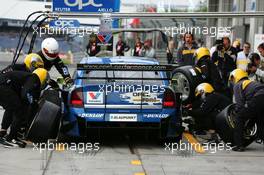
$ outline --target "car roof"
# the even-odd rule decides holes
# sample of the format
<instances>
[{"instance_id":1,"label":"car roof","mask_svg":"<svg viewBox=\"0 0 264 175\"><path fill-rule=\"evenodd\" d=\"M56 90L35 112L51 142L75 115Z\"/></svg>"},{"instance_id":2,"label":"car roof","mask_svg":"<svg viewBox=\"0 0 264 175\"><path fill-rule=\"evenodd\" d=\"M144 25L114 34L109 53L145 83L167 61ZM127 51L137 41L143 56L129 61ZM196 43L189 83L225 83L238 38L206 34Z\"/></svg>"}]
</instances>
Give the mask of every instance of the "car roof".
<instances>
[{"instance_id":1,"label":"car roof","mask_svg":"<svg viewBox=\"0 0 264 175\"><path fill-rule=\"evenodd\" d=\"M159 63L156 59L143 57L132 57L120 56L122 57L116 56L118 57L86 57L82 59L80 63L83 64L143 64L158 65Z\"/></svg>"}]
</instances>

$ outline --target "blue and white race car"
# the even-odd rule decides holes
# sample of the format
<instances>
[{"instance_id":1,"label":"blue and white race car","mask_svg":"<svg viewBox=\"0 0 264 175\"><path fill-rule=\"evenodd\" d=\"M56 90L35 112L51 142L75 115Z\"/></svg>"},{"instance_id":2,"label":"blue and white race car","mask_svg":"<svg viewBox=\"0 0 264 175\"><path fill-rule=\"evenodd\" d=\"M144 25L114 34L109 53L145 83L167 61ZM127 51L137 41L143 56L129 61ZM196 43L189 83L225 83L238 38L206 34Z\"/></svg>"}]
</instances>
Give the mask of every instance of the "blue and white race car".
<instances>
[{"instance_id":1,"label":"blue and white race car","mask_svg":"<svg viewBox=\"0 0 264 175\"><path fill-rule=\"evenodd\" d=\"M91 57L82 59L73 77L74 81L74 89L69 93L66 106L66 114L64 117L64 122L71 126L66 134L72 136L85 136L89 135L88 129L97 128L95 129L106 128L130 128L159 129L161 138L173 137L176 138L181 138L182 132L181 118L180 105L181 107L180 98L174 92L170 86L170 80L167 75L169 70L166 66L159 65L158 61L154 59L139 57Z\"/></svg>"}]
</instances>

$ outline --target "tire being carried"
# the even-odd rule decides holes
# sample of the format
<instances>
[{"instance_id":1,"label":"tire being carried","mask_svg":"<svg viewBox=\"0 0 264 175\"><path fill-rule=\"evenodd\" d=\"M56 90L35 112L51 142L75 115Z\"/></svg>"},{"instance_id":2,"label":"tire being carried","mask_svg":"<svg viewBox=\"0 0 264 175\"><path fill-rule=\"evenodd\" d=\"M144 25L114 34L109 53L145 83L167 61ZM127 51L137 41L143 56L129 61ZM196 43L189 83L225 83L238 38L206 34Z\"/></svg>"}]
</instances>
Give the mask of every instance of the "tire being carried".
<instances>
[{"instance_id":1,"label":"tire being carried","mask_svg":"<svg viewBox=\"0 0 264 175\"><path fill-rule=\"evenodd\" d=\"M55 139L57 138L60 125L61 117L61 101L59 97L59 93L57 91L53 90L46 90L43 94L40 101L38 109L28 131L27 135L27 139L28 139L33 142L47 142L48 139Z\"/></svg>"},{"instance_id":2,"label":"tire being carried","mask_svg":"<svg viewBox=\"0 0 264 175\"><path fill-rule=\"evenodd\" d=\"M234 139L235 119L235 115L234 111L235 108L235 104L230 104L232 105L227 106L224 110L217 115L215 120L216 130L222 140L226 143L231 143L232 146L234 146ZM252 143L256 138L257 134L257 125L255 121L251 119L252 120L248 120L245 124L244 137L244 145L242 146L246 147Z\"/></svg>"},{"instance_id":3,"label":"tire being carried","mask_svg":"<svg viewBox=\"0 0 264 175\"><path fill-rule=\"evenodd\" d=\"M203 82L203 79L201 74L199 71L199 70L192 66L184 66L177 68L173 71L172 76L172 86L175 92L183 94L182 95L182 99L183 103L191 103L194 98L195 89L199 84Z\"/></svg>"}]
</instances>

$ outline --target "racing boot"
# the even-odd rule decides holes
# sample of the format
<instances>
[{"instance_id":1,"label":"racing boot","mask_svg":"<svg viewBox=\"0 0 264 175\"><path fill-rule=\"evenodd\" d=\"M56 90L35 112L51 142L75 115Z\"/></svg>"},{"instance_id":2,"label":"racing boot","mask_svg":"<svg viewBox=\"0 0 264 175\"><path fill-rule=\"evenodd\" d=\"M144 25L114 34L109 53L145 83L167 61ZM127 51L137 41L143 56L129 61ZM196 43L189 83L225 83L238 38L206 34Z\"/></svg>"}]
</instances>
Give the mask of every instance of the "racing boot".
<instances>
[{"instance_id":1,"label":"racing boot","mask_svg":"<svg viewBox=\"0 0 264 175\"><path fill-rule=\"evenodd\" d=\"M6 136L7 135L7 131L2 129L1 131L0 129L0 138L2 138Z\"/></svg>"},{"instance_id":2,"label":"racing boot","mask_svg":"<svg viewBox=\"0 0 264 175\"><path fill-rule=\"evenodd\" d=\"M239 152L244 152L245 150L246 149L242 146L235 146L231 149L234 151Z\"/></svg>"},{"instance_id":3,"label":"racing boot","mask_svg":"<svg viewBox=\"0 0 264 175\"><path fill-rule=\"evenodd\" d=\"M25 148L27 144L19 139L17 138L13 138L9 137L9 134L5 139L5 143L4 141L5 147L10 148L17 148L15 147ZM10 146L7 145L12 145Z\"/></svg>"}]
</instances>

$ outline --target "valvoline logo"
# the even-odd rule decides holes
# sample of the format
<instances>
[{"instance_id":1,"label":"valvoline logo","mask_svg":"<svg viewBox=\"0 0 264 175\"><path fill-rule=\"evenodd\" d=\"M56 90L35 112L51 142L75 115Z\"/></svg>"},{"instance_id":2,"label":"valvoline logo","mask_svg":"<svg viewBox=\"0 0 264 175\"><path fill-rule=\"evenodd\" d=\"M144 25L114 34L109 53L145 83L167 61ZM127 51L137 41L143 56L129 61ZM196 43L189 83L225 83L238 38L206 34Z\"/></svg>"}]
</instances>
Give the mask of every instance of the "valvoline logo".
<instances>
[{"instance_id":1,"label":"valvoline logo","mask_svg":"<svg viewBox=\"0 0 264 175\"><path fill-rule=\"evenodd\" d=\"M101 92L87 92L87 103L94 104L99 104L103 103L103 93Z\"/></svg>"},{"instance_id":2,"label":"valvoline logo","mask_svg":"<svg viewBox=\"0 0 264 175\"><path fill-rule=\"evenodd\" d=\"M111 40L113 35L111 34L113 33L98 33L97 37L99 41L103 44L109 44L110 40Z\"/></svg>"},{"instance_id":3,"label":"valvoline logo","mask_svg":"<svg viewBox=\"0 0 264 175\"><path fill-rule=\"evenodd\" d=\"M100 97L101 93L99 93L89 92L89 96L93 99L98 99Z\"/></svg>"}]
</instances>

